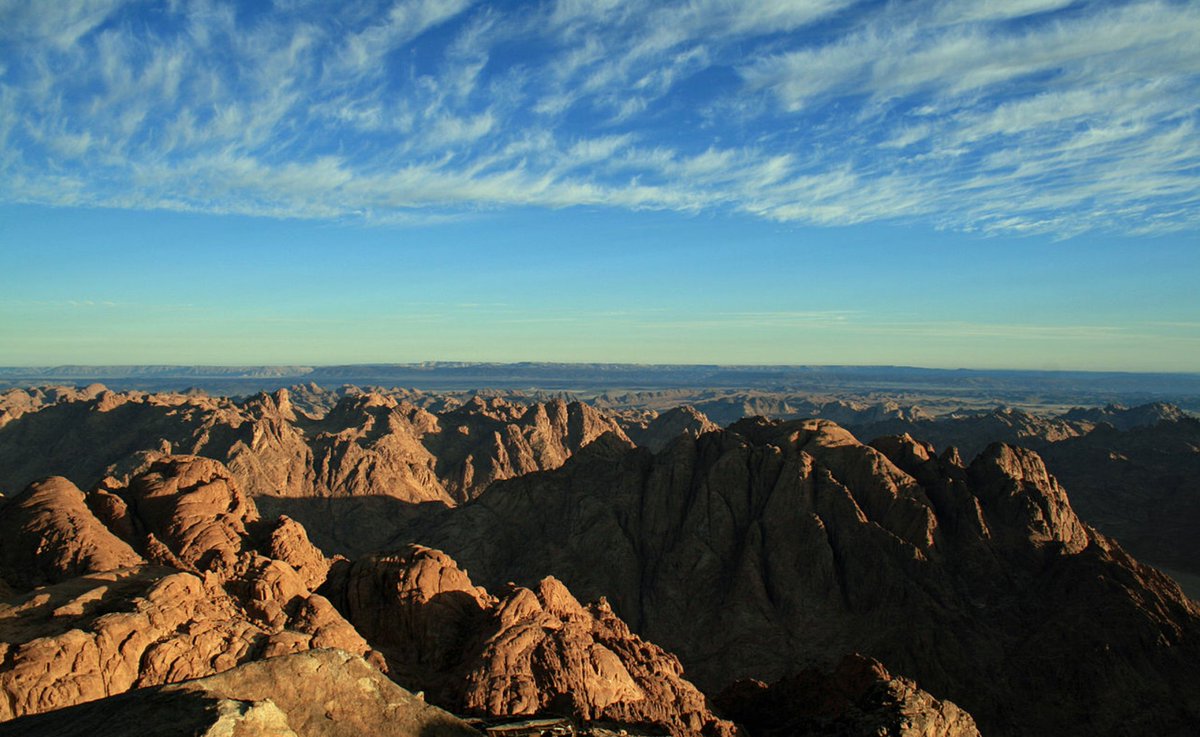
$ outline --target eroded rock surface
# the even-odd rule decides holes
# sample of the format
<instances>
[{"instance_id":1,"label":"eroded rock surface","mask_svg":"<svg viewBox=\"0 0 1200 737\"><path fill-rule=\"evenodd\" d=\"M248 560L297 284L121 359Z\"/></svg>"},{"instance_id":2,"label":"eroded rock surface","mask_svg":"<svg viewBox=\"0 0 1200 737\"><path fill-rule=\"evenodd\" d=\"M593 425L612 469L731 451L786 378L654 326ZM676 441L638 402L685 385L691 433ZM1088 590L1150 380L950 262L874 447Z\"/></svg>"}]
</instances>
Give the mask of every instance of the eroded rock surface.
<instances>
[{"instance_id":1,"label":"eroded rock surface","mask_svg":"<svg viewBox=\"0 0 1200 737\"><path fill-rule=\"evenodd\" d=\"M1056 416L1041 416L1025 411L1003 408L983 413L967 413L917 420L901 418L853 426L861 437L872 438L882 434L910 434L941 448L956 447L971 457L996 441L1027 447L1040 453L1050 471L1070 490L1073 506L1087 523L1113 537L1141 560L1170 569L1195 597L1200 596L1200 542L1193 532L1200 523L1200 423L1175 406L1158 402L1132 407L1110 405L1100 408L1077 408Z\"/></svg>"},{"instance_id":2,"label":"eroded rock surface","mask_svg":"<svg viewBox=\"0 0 1200 737\"><path fill-rule=\"evenodd\" d=\"M1200 421L1187 417L1173 417L1179 410L1161 412L1167 417L1154 424L1136 424L1121 430L1102 425L1090 433L1039 448L1048 466L1070 492L1073 507L1091 524L1116 538L1141 561L1163 566L1183 577L1189 576L1191 597L1200 598L1200 518Z\"/></svg>"},{"instance_id":3,"label":"eroded rock surface","mask_svg":"<svg viewBox=\"0 0 1200 737\"><path fill-rule=\"evenodd\" d=\"M431 701L458 712L492 716L561 713L583 721L612 720L628 723L653 723L678 735L734 734L734 726L713 716L702 694L683 677L683 668L675 657L632 633L604 601L588 606L581 605L560 581L547 577L532 588L513 587L500 598L473 584L466 572L440 551L414 545L399 554L367 557L336 570L325 590L370 642L387 656L391 674L401 683L426 691Z\"/></svg>"},{"instance_id":4,"label":"eroded rock surface","mask_svg":"<svg viewBox=\"0 0 1200 737\"><path fill-rule=\"evenodd\" d=\"M845 652L860 651L917 680L921 687L969 709L987 734L1188 734L1200 717L1198 611L1173 583L1080 521L1066 493L1036 454L1008 445L989 445L969 464L960 453L901 435L877 439L870 448L831 422L745 420L723 431L675 433L658 453L635 447L611 420L583 406L552 398L527 406L489 397L419 406L397 393L349 392L296 406L284 391L239 402L194 395L150 395L93 388L7 402L15 409L0 429L0 486L13 493L48 473L61 473L88 493L61 483L20 493L5 503L0 523L47 544L29 549L21 542L1 581L0 675L13 714L61 706L92 694L208 673L258 658L336 644L369 655L368 636L405 683L478 711L547 709L652 721L682 732L720 729L671 677L670 657L639 638L672 648L698 683L716 691L734 678L779 679L801 664L834 662ZM297 521L260 515L254 499L330 503L306 509L346 546L416 542L442 549L470 568L481 589L447 556L405 553L331 565ZM1104 442L1104 424L1085 432L1082 418L1041 425L1003 410L988 419L1020 439L1040 433L1062 447ZM611 601L610 623L601 604L571 607L547 573L585 599ZM1148 438L1133 454L1094 467L1129 469L1159 441ZM912 428L915 418L878 410ZM1187 438L1170 447L1191 453ZM639 636L619 634L624 620ZM136 628L118 618L139 615Z\"/></svg>"},{"instance_id":5,"label":"eroded rock surface","mask_svg":"<svg viewBox=\"0 0 1200 737\"><path fill-rule=\"evenodd\" d=\"M131 692L53 712L0 724L0 736L17 737L52 734L62 737L92 737L100 724L106 737L191 737L199 734L227 737L476 737L478 733L467 724L395 685L382 673L357 656L338 650L314 650L306 653L247 663L210 677Z\"/></svg>"},{"instance_id":6,"label":"eroded rock surface","mask_svg":"<svg viewBox=\"0 0 1200 737\"><path fill-rule=\"evenodd\" d=\"M872 421L851 422L851 428L858 436L867 439L885 436L907 434L933 444L937 448L957 447L964 456L973 457L995 442L1002 442L1009 445L1040 447L1046 443L1055 442L1085 434L1094 427L1093 423L1066 416L1041 416L1028 411L1006 407L999 407L990 411L953 414L947 416L914 418L898 417Z\"/></svg>"},{"instance_id":7,"label":"eroded rock surface","mask_svg":"<svg viewBox=\"0 0 1200 737\"><path fill-rule=\"evenodd\" d=\"M187 394L115 393L100 387L85 391L65 390L51 398L40 390L14 390L0 396L0 405L9 407L0 426L0 486L22 488L39 477L59 473L86 489L110 475L123 484L156 455L198 455L222 461L246 494L296 498L390 497L410 503L431 502L450 505L475 497L493 481L559 466L572 454L605 432L622 433L616 422L584 404L556 399L524 405L477 397L436 414L391 394L358 391L346 393L318 417L297 409L286 388L241 401Z\"/></svg>"},{"instance_id":8,"label":"eroded rock surface","mask_svg":"<svg viewBox=\"0 0 1200 737\"><path fill-rule=\"evenodd\" d=\"M409 539L442 548L472 571L476 580L494 589L509 580L533 587L549 570L582 598L607 597L616 613L640 635L677 653L696 683L716 691L735 678L779 679L802 663L830 662L846 652L861 652L915 678L920 686L969 710L986 734L1118 734L1131 724L1162 734L1185 734L1200 716L1200 695L1182 685L1200 677L1200 613L1171 580L1131 559L1113 542L1083 525L1035 453L996 445L967 466L954 451L938 455L910 438L872 449L830 422L749 420L693 440L675 441L658 455L601 437L558 469L500 483L472 503L406 533ZM1143 703L1172 704L1172 709L1146 710Z\"/></svg>"},{"instance_id":9,"label":"eroded rock surface","mask_svg":"<svg viewBox=\"0 0 1200 737\"><path fill-rule=\"evenodd\" d=\"M438 416L442 432L427 441L438 459L439 475L446 480L448 491L459 501L475 497L495 481L561 466L570 456L606 433L624 434L613 420L584 404L557 399L521 407L498 399L486 400L478 397L460 407Z\"/></svg>"},{"instance_id":10,"label":"eroded rock surface","mask_svg":"<svg viewBox=\"0 0 1200 737\"><path fill-rule=\"evenodd\" d=\"M6 651L0 671L0 720L52 710L136 688L207 675L252 658L267 638L267 631L249 620L217 585L193 575L157 566L87 575L35 591L0 605L0 638Z\"/></svg>"},{"instance_id":11,"label":"eroded rock surface","mask_svg":"<svg viewBox=\"0 0 1200 737\"><path fill-rule=\"evenodd\" d=\"M702 434L721 429L702 413L690 406L681 406L662 413L643 423L630 423L623 426L631 440L637 445L658 452L680 435L686 435L695 438Z\"/></svg>"},{"instance_id":12,"label":"eroded rock surface","mask_svg":"<svg viewBox=\"0 0 1200 737\"><path fill-rule=\"evenodd\" d=\"M370 647L326 599L311 590L321 583L329 564L292 520L261 521L252 501L241 492L228 470L212 459L166 456L153 460L125 486L109 484L86 495L62 478L33 485L6 510L3 523L17 531L3 540L6 564L25 571L25 578L9 579L22 589L51 580L55 584L24 593L7 591L0 606L0 702L0 721L59 708L129 690L213 674L254 659L331 646L371 656Z\"/></svg>"},{"instance_id":13,"label":"eroded rock surface","mask_svg":"<svg viewBox=\"0 0 1200 737\"><path fill-rule=\"evenodd\" d=\"M186 566L202 569L232 566L245 546L249 527L259 519L257 509L223 465L211 459L194 456L168 456L149 463L147 468L134 477L127 488L113 490L126 504L141 530L152 535Z\"/></svg>"},{"instance_id":14,"label":"eroded rock surface","mask_svg":"<svg viewBox=\"0 0 1200 737\"><path fill-rule=\"evenodd\" d=\"M4 508L0 520L0 574L15 585L26 587L61 581L87 572L117 569L144 564L144 559L126 542L106 528L89 509L85 494L64 477L52 477L33 484Z\"/></svg>"}]
</instances>

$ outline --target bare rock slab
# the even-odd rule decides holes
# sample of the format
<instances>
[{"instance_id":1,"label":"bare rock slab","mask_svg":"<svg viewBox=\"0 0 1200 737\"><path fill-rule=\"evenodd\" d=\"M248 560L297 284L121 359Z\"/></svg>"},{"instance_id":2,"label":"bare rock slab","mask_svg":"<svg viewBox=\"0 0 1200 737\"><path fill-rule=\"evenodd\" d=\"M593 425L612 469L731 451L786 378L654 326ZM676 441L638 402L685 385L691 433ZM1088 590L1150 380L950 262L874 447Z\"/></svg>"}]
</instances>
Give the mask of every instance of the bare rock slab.
<instances>
[{"instance_id":1,"label":"bare rock slab","mask_svg":"<svg viewBox=\"0 0 1200 737\"><path fill-rule=\"evenodd\" d=\"M110 737L191 737L195 735L245 737L358 737L365 734L380 737L478 737L479 733L464 722L394 684L386 676L359 657L341 650L312 651L249 663L211 677L145 689L0 724L0 737L30 737L53 734L59 737L89 737L100 733Z\"/></svg>"}]
</instances>

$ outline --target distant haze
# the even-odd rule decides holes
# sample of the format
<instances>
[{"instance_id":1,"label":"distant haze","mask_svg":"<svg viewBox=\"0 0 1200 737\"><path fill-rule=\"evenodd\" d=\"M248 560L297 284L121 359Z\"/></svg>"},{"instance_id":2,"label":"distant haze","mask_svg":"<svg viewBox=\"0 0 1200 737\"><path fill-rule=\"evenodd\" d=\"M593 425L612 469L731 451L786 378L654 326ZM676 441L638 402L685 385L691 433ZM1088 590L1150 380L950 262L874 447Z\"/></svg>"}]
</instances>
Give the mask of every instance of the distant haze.
<instances>
[{"instance_id":1,"label":"distant haze","mask_svg":"<svg viewBox=\"0 0 1200 737\"><path fill-rule=\"evenodd\" d=\"M57 384L80 385L102 383L114 390L173 391L195 388L222 395L242 395L311 383L330 389L346 385L398 387L427 391L528 390L563 393L585 398L602 394L640 391L663 392L676 403L692 402L730 392L776 392L845 397L902 398L907 404L948 403L952 405L1097 406L1114 402L1132 405L1152 401L1170 401L1195 411L1200 410L1200 373L1158 373L949 370L891 366L758 366L598 364L572 363L425 363L413 364L370 364L323 366L61 366L34 368L0 367L0 389Z\"/></svg>"}]
</instances>

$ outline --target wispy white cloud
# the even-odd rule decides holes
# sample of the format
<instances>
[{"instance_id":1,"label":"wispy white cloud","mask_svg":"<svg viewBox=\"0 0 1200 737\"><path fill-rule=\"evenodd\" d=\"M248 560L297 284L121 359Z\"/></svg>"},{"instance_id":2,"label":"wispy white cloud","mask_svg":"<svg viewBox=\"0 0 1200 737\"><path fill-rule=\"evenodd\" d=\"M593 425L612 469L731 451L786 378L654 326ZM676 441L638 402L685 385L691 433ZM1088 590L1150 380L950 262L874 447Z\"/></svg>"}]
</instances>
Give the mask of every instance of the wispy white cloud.
<instances>
[{"instance_id":1,"label":"wispy white cloud","mask_svg":"<svg viewBox=\"0 0 1200 737\"><path fill-rule=\"evenodd\" d=\"M947 24L1005 20L1054 11L1076 4L1077 0L954 0L935 6L934 17L937 22Z\"/></svg>"},{"instance_id":2,"label":"wispy white cloud","mask_svg":"<svg viewBox=\"0 0 1200 737\"><path fill-rule=\"evenodd\" d=\"M1032 29L998 30L982 24L941 26L928 19L913 19L898 27L891 18L883 18L854 33L826 45L770 55L740 69L750 87L771 90L787 109L799 110L822 96L860 94L891 98L926 90L953 95L1001 85L1041 73L1061 77L1058 84L1074 81L1136 80L1145 76L1192 75L1200 71L1200 9L1190 4L1143 3L1086 17L1050 22ZM1054 81L1041 81L1042 85L1055 86Z\"/></svg>"},{"instance_id":3,"label":"wispy white cloud","mask_svg":"<svg viewBox=\"0 0 1200 737\"><path fill-rule=\"evenodd\" d=\"M348 33L338 40L333 56L327 63L326 71L332 81L343 80L347 77L380 76L386 72L385 55L404 46L428 30L454 17L470 6L472 0L397 0L379 17L370 18L364 28Z\"/></svg>"},{"instance_id":4,"label":"wispy white cloud","mask_svg":"<svg viewBox=\"0 0 1200 737\"><path fill-rule=\"evenodd\" d=\"M35 14L28 3L0 0L0 199L17 202L426 223L512 206L738 211L773 220L835 225L875 220L925 220L945 229L1071 235L1089 231L1158 232L1200 226L1200 7L1182 2L1093 3L1052 0L878 4L843 0L770 1L692 0L661 4L558 1L499 6L460 0L367 0L339 5L281 0L270 9L211 0L184 0L165 6L131 2L51 3Z\"/></svg>"},{"instance_id":5,"label":"wispy white cloud","mask_svg":"<svg viewBox=\"0 0 1200 737\"><path fill-rule=\"evenodd\" d=\"M59 49L68 47L101 24L115 11L123 5L129 4L130 0L75 0L71 2L33 3L23 0L1 0L0 5L0 39L11 42L34 44L45 41Z\"/></svg>"}]
</instances>

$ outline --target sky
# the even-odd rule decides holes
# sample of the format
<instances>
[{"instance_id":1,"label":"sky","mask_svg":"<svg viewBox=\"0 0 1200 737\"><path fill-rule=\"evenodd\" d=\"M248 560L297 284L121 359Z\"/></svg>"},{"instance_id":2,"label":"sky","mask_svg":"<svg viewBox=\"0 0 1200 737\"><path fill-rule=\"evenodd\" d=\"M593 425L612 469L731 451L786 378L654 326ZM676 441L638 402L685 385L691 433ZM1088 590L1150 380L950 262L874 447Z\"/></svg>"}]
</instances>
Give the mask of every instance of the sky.
<instances>
[{"instance_id":1,"label":"sky","mask_svg":"<svg viewBox=\"0 0 1200 737\"><path fill-rule=\"evenodd\" d=\"M439 360L777 364L880 364L940 367L1200 371L1200 6L1194 2L761 0L472 2L468 0L0 1L0 365L111 364L326 364Z\"/></svg>"}]
</instances>

